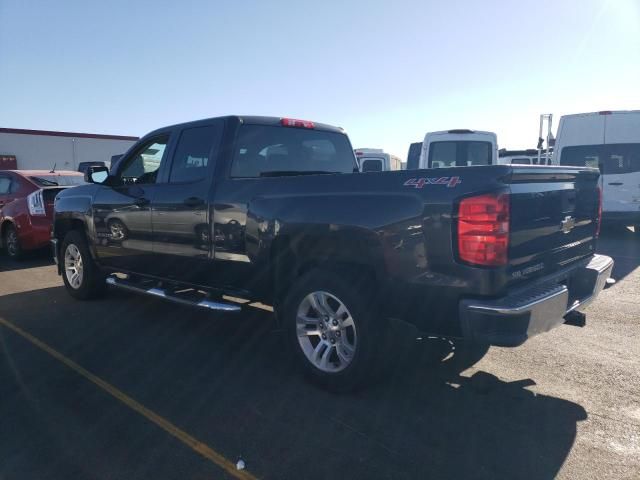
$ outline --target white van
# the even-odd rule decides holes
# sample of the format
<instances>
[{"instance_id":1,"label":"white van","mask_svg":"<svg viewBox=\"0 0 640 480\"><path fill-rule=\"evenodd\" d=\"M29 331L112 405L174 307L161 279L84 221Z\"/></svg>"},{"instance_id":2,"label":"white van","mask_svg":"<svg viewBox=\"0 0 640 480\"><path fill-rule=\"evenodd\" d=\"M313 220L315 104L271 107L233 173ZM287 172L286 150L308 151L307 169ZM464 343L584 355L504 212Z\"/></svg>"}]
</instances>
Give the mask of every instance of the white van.
<instances>
[{"instance_id":1,"label":"white van","mask_svg":"<svg viewBox=\"0 0 640 480\"><path fill-rule=\"evenodd\" d=\"M496 133L463 129L455 129L446 131L430 132L425 135L420 158L420 168L438 168L458 166L485 165L497 164L498 153Z\"/></svg>"},{"instance_id":2,"label":"white van","mask_svg":"<svg viewBox=\"0 0 640 480\"><path fill-rule=\"evenodd\" d=\"M602 174L603 202L603 222L612 223L628 226L634 225L636 233L640 233L640 111L607 111L568 115L561 117L558 130L553 158L553 164L599 167Z\"/></svg>"},{"instance_id":3,"label":"white van","mask_svg":"<svg viewBox=\"0 0 640 480\"><path fill-rule=\"evenodd\" d=\"M375 172L382 171L401 170L402 166L402 161L399 157L386 153L381 149L364 148L354 149L360 172Z\"/></svg>"},{"instance_id":4,"label":"white van","mask_svg":"<svg viewBox=\"0 0 640 480\"><path fill-rule=\"evenodd\" d=\"M503 164L508 165L512 164L525 165L545 165L550 164L545 153L542 154L539 162L538 153L537 149L517 150L512 150L500 149L498 153L498 164Z\"/></svg>"}]
</instances>

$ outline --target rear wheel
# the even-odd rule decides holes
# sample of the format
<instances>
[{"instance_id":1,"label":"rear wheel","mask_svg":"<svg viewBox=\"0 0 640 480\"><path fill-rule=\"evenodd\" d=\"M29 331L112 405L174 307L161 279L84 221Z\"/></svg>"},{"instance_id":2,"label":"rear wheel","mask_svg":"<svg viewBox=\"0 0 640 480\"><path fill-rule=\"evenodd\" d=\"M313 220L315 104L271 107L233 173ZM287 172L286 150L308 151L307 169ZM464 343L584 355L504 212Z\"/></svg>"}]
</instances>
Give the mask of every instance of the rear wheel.
<instances>
[{"instance_id":1,"label":"rear wheel","mask_svg":"<svg viewBox=\"0 0 640 480\"><path fill-rule=\"evenodd\" d=\"M305 373L311 380L325 388L336 391L346 391L358 388L368 381L375 371L375 344L384 340L384 324L374 306L374 297L365 278L336 271L314 270L300 278L287 296L283 306L283 320L288 342Z\"/></svg>"},{"instance_id":2,"label":"rear wheel","mask_svg":"<svg viewBox=\"0 0 640 480\"><path fill-rule=\"evenodd\" d=\"M83 300L94 298L98 296L106 290L105 277L91 257L85 237L81 232L74 230L67 233L62 244L61 257L63 264L63 281L68 292L75 298Z\"/></svg>"},{"instance_id":3,"label":"rear wheel","mask_svg":"<svg viewBox=\"0 0 640 480\"><path fill-rule=\"evenodd\" d=\"M3 241L8 256L11 258L16 260L21 258L23 253L15 226L9 224L5 229Z\"/></svg>"}]
</instances>

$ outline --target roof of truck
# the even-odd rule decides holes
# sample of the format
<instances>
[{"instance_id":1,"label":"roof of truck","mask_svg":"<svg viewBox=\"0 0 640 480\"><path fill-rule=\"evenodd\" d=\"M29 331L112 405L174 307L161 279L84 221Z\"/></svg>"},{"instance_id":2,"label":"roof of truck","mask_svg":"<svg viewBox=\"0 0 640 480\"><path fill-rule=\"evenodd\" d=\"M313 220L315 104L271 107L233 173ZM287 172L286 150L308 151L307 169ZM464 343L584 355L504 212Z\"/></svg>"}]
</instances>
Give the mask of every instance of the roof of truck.
<instances>
[{"instance_id":1,"label":"roof of truck","mask_svg":"<svg viewBox=\"0 0 640 480\"><path fill-rule=\"evenodd\" d=\"M213 120L221 120L238 119L242 124L277 126L282 126L282 119L289 119L302 120L292 117L255 116L247 115L227 115L229 116L214 117L176 124L163 127L149 133L152 134L178 128L186 128L199 126L207 123ZM330 131L338 133L345 133L342 128L323 123L319 123L312 120L303 120L303 121L313 123L313 129L325 131Z\"/></svg>"}]
</instances>

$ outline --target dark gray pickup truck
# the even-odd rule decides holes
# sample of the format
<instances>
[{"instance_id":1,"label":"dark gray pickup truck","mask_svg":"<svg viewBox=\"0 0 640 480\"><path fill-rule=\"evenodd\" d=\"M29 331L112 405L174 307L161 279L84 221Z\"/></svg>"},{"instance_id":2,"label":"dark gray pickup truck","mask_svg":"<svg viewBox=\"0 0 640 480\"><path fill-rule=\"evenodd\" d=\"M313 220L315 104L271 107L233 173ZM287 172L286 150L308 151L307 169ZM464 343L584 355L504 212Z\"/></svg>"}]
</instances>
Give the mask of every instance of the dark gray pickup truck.
<instances>
[{"instance_id":1,"label":"dark gray pickup truck","mask_svg":"<svg viewBox=\"0 0 640 480\"><path fill-rule=\"evenodd\" d=\"M409 321L423 332L486 344L516 347L528 338L564 323L567 315L582 309L599 294L614 265L609 257L594 254L600 221L599 172L595 169L571 167L484 166L358 174L350 141L341 129L312 122L283 118L228 116L162 128L145 136L124 155L114 173L97 167L87 174L90 184L63 191L56 198L52 244L59 271L71 296L84 300L100 294L110 285L205 309L235 311L242 307L224 299L224 295L255 300L274 306L276 317L301 365L310 376L328 388L347 389L360 385L369 376L389 319Z\"/></svg>"}]
</instances>

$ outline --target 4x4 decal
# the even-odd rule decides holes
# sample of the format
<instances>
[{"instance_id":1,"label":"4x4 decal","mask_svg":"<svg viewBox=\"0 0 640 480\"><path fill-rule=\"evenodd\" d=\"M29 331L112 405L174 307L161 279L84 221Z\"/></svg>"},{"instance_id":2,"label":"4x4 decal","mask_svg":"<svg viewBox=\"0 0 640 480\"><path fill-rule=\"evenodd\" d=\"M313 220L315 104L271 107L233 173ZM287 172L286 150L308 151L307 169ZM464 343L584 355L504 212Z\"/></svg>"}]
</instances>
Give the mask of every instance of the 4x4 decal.
<instances>
[{"instance_id":1,"label":"4x4 decal","mask_svg":"<svg viewBox=\"0 0 640 480\"><path fill-rule=\"evenodd\" d=\"M460 177L456 176L450 177L418 178L412 178L408 180L404 183L404 186L408 186L420 189L427 185L445 185L449 188L455 188L458 184L462 183Z\"/></svg>"}]
</instances>

